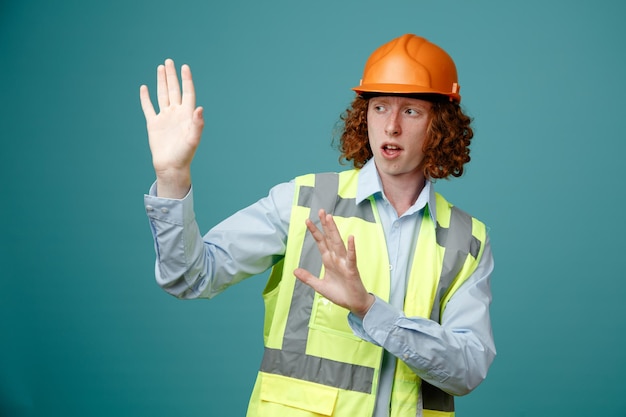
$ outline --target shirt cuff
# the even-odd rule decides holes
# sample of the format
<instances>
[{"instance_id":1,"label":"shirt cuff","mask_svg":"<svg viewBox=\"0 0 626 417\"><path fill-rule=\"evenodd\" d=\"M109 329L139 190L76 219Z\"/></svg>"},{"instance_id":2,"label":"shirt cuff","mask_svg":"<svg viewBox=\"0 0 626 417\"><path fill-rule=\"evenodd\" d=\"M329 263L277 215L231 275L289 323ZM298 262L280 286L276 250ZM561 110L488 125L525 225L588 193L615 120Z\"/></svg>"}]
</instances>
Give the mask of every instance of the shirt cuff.
<instances>
[{"instance_id":1,"label":"shirt cuff","mask_svg":"<svg viewBox=\"0 0 626 417\"><path fill-rule=\"evenodd\" d=\"M375 300L370 308L362 320L354 314L349 313L348 318L348 322L355 335L363 339L379 346L383 346L396 321L403 316L402 312L398 310L375 295Z\"/></svg>"},{"instance_id":2,"label":"shirt cuff","mask_svg":"<svg viewBox=\"0 0 626 417\"><path fill-rule=\"evenodd\" d=\"M193 190L191 186L186 196L181 199L175 199L158 197L156 193L156 182L152 184L148 193L144 195L144 205L146 213L149 218L180 226L184 226L195 220L195 216L193 202Z\"/></svg>"}]
</instances>

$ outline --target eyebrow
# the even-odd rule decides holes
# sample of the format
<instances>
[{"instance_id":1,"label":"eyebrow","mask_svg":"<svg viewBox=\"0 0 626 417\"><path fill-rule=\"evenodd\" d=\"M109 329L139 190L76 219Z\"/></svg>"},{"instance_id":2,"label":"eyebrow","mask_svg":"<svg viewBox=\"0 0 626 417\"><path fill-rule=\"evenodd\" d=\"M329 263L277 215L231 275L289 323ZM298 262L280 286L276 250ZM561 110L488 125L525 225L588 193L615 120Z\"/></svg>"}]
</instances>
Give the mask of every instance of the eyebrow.
<instances>
[{"instance_id":1,"label":"eyebrow","mask_svg":"<svg viewBox=\"0 0 626 417\"><path fill-rule=\"evenodd\" d=\"M402 100L398 102L400 106L416 107L422 110L428 110L432 109L432 102L424 100L422 101L413 102L411 98L406 98L402 97ZM372 97L369 102L375 105L378 104L386 104L391 102L385 97Z\"/></svg>"}]
</instances>

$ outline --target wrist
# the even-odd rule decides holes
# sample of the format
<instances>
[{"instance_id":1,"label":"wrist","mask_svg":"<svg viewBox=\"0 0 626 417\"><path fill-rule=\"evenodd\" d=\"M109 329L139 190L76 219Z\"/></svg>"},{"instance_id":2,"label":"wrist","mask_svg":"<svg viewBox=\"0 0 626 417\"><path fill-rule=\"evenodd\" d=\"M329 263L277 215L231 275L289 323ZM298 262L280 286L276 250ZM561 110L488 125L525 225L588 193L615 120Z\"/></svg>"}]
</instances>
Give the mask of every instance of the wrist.
<instances>
[{"instance_id":1,"label":"wrist","mask_svg":"<svg viewBox=\"0 0 626 417\"><path fill-rule=\"evenodd\" d=\"M361 319L363 319L375 301L375 297L372 293L367 293L367 296L362 306L351 311L354 314Z\"/></svg>"},{"instance_id":2,"label":"wrist","mask_svg":"<svg viewBox=\"0 0 626 417\"><path fill-rule=\"evenodd\" d=\"M181 172L173 172L161 173L157 172L157 179L156 183L157 187L157 196L165 198L180 199L184 198L188 193L191 186L191 176L189 171L183 171Z\"/></svg>"}]
</instances>

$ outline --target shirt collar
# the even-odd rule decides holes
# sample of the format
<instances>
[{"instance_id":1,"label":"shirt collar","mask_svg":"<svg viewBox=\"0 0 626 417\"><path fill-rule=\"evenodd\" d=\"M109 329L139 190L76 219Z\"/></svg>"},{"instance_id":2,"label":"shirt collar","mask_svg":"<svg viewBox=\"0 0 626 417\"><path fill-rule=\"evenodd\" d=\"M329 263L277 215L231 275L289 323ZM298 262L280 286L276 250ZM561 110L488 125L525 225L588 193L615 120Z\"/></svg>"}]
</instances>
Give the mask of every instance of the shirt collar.
<instances>
[{"instance_id":1,"label":"shirt collar","mask_svg":"<svg viewBox=\"0 0 626 417\"><path fill-rule=\"evenodd\" d=\"M359 171L356 199L356 204L360 204L364 200L370 197L386 199L383 192L381 180L375 165L373 157ZM435 225L436 223L436 201L434 187L431 181L426 180L424 187L413 206L404 214L408 215L421 210L428 206L428 211Z\"/></svg>"}]
</instances>

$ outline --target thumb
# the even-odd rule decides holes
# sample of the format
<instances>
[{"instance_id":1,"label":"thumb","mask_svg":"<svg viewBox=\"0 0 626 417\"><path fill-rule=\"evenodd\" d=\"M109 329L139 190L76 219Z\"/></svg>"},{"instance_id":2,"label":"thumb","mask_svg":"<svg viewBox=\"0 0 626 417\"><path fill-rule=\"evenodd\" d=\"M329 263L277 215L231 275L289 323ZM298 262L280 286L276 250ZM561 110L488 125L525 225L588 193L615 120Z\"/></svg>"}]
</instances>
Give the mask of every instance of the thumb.
<instances>
[{"instance_id":1,"label":"thumb","mask_svg":"<svg viewBox=\"0 0 626 417\"><path fill-rule=\"evenodd\" d=\"M191 131L192 136L199 142L203 129L204 125L203 108L198 106L194 111L192 116Z\"/></svg>"},{"instance_id":2,"label":"thumb","mask_svg":"<svg viewBox=\"0 0 626 417\"><path fill-rule=\"evenodd\" d=\"M194 110L192 118L194 125L197 125L201 130L204 126L203 107L200 107L202 106L198 107Z\"/></svg>"},{"instance_id":3,"label":"thumb","mask_svg":"<svg viewBox=\"0 0 626 417\"><path fill-rule=\"evenodd\" d=\"M307 285L311 287L315 290L317 290L317 286L319 283L321 281L308 271L302 268L298 268L294 270L294 276L302 282Z\"/></svg>"}]
</instances>

